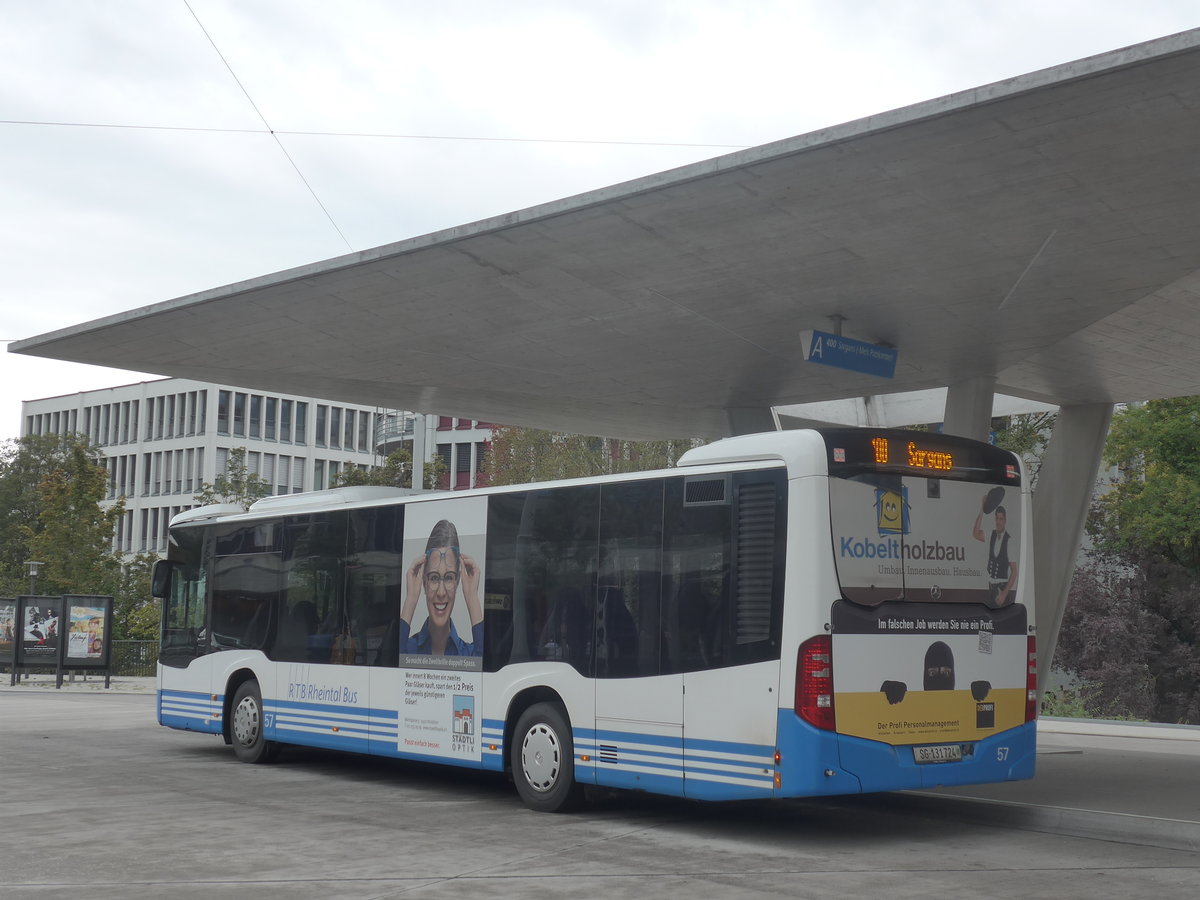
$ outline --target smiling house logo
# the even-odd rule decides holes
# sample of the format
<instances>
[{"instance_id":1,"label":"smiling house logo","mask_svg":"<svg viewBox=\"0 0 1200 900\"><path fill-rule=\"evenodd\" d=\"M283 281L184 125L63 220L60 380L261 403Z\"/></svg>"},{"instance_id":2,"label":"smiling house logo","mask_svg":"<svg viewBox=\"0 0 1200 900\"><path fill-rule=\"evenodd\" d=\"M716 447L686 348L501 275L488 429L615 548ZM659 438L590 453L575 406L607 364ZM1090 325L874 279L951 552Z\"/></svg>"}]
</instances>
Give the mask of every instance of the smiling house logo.
<instances>
[{"instance_id":1,"label":"smiling house logo","mask_svg":"<svg viewBox=\"0 0 1200 900\"><path fill-rule=\"evenodd\" d=\"M879 535L901 535L909 533L911 525L907 486L902 486L899 491L885 488L877 488L875 492L875 506L877 517L878 531Z\"/></svg>"}]
</instances>

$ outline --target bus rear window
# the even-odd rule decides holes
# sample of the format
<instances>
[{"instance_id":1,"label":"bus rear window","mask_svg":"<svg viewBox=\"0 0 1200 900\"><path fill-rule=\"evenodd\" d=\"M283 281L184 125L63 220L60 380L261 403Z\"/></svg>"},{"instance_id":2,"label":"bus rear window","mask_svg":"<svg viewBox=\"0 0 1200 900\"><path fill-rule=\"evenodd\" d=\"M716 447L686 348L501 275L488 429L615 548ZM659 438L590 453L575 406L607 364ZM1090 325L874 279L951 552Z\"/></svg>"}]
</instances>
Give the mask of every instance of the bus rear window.
<instances>
[{"instance_id":1,"label":"bus rear window","mask_svg":"<svg viewBox=\"0 0 1200 900\"><path fill-rule=\"evenodd\" d=\"M1016 591L1022 523L1019 487L876 472L829 479L834 557L844 598L858 604L872 606L892 600L935 602L980 602L998 608L1019 602Z\"/></svg>"}]
</instances>

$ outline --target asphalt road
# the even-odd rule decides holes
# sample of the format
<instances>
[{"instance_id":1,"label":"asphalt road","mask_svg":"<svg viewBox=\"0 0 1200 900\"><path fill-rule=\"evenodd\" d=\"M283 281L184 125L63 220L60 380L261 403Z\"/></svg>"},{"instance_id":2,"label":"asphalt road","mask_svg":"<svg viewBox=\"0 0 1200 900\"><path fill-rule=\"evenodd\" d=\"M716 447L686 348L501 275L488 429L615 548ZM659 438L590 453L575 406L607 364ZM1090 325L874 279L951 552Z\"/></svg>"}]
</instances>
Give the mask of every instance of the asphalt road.
<instances>
[{"instance_id":1,"label":"asphalt road","mask_svg":"<svg viewBox=\"0 0 1200 900\"><path fill-rule=\"evenodd\" d=\"M1021 801L888 794L841 800L708 805L628 794L600 798L578 813L560 816L529 812L499 776L310 750L290 749L274 766L241 765L217 738L169 730L154 723L152 694L45 690L0 686L0 895L7 900L38 898L348 898L638 898L680 897L947 898L1194 898L1200 894L1200 857L1186 828L1156 842L1152 816L1137 813L1138 827L1092 830L1054 826L1065 814L1021 816ZM1058 747L1027 792L1081 760L1105 757ZM1180 766L1200 783L1200 757L1166 750L1147 759ZM1112 822L1134 822L1124 811Z\"/></svg>"}]
</instances>

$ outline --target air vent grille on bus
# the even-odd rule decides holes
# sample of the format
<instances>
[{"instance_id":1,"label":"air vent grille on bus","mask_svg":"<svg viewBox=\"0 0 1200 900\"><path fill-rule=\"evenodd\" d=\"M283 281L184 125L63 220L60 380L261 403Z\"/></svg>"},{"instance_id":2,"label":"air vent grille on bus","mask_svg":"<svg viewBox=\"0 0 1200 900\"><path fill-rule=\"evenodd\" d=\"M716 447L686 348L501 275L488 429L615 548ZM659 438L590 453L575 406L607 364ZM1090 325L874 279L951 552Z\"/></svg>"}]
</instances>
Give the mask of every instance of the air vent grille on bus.
<instances>
[{"instance_id":1,"label":"air vent grille on bus","mask_svg":"<svg viewBox=\"0 0 1200 900\"><path fill-rule=\"evenodd\" d=\"M689 478L685 479L684 505L691 505L726 504L729 500L728 478L723 476L715 478L705 477Z\"/></svg>"},{"instance_id":2,"label":"air vent grille on bus","mask_svg":"<svg viewBox=\"0 0 1200 900\"><path fill-rule=\"evenodd\" d=\"M774 484L743 484L739 493L737 508L737 550L736 643L742 644L765 640L770 638L775 555L776 503Z\"/></svg>"}]
</instances>

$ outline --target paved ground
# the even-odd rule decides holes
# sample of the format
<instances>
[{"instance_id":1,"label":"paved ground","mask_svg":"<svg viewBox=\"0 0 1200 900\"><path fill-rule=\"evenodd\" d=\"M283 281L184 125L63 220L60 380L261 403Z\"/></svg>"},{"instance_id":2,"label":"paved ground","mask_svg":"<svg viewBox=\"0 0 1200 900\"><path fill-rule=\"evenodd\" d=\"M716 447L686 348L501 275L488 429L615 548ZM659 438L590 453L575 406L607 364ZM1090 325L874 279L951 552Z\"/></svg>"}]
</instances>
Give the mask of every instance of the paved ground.
<instances>
[{"instance_id":1,"label":"paved ground","mask_svg":"<svg viewBox=\"0 0 1200 900\"><path fill-rule=\"evenodd\" d=\"M454 897L757 898L766 897L1011 898L1194 898L1200 894L1200 741L1048 734L1038 778L1028 784L956 791L976 799L930 794L885 795L832 801L704 805L632 795L603 798L574 815L548 816L524 810L510 786L497 776L307 750L289 751L276 766L240 765L219 739L164 729L153 722L153 696L138 682L100 692L81 685L58 691L33 684L0 687L0 758L4 799L0 806L0 895L7 900L39 898L343 898ZM1162 815L1190 810L1191 818Z\"/></svg>"}]
</instances>

